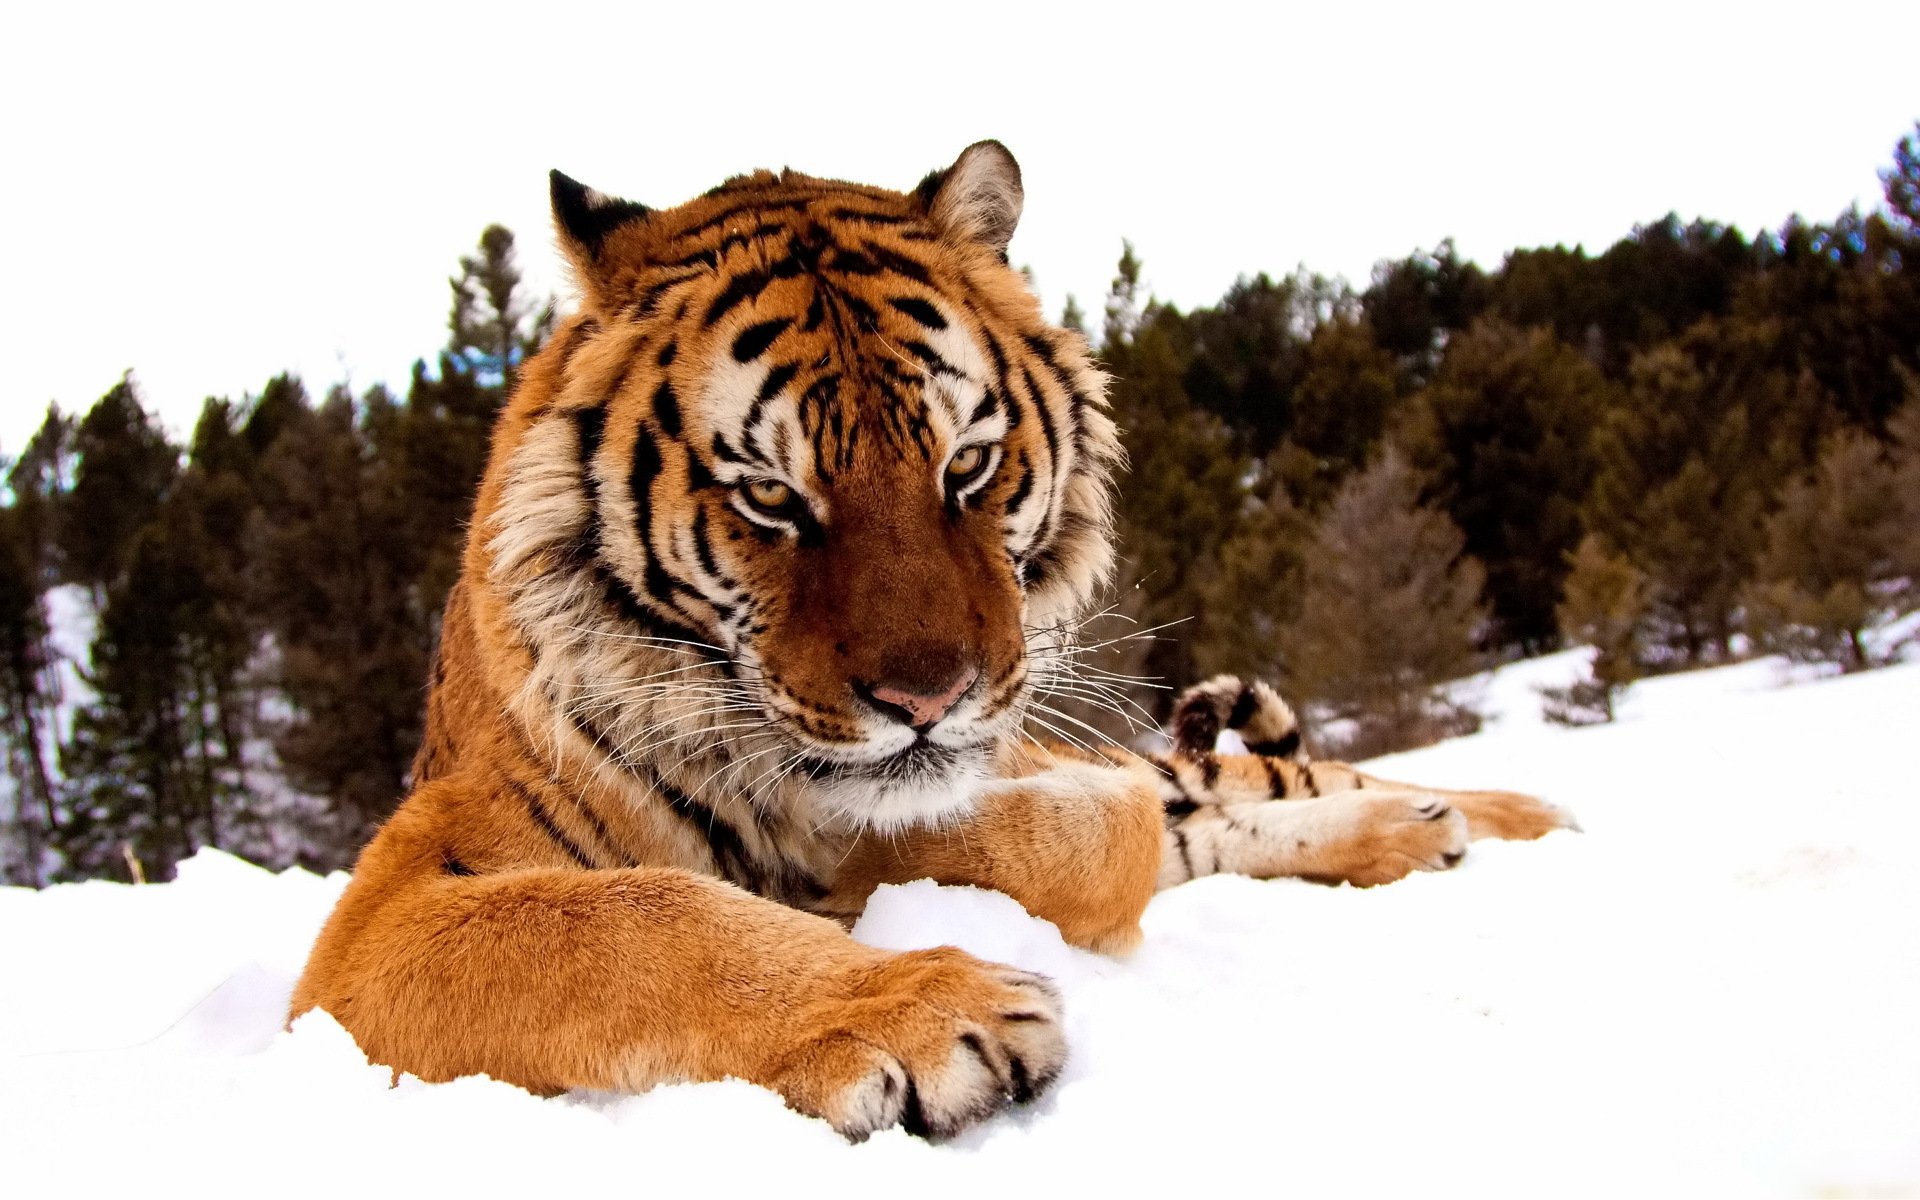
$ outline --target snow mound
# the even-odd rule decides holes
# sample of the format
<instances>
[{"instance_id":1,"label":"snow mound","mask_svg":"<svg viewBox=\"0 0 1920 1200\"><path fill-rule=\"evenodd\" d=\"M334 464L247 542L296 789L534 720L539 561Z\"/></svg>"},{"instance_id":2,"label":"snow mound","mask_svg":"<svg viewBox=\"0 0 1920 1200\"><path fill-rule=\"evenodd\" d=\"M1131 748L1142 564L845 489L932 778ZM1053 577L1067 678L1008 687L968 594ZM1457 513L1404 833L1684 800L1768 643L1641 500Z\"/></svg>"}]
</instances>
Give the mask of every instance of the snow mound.
<instances>
[{"instance_id":1,"label":"snow mound","mask_svg":"<svg viewBox=\"0 0 1920 1200\"><path fill-rule=\"evenodd\" d=\"M1077 951L1003 895L920 883L881 890L855 935L895 949L948 944L1053 975L1066 992L1072 1059L1058 1086L1038 1104L937 1147L890 1130L857 1147L739 1081L542 1099L485 1078L428 1086L367 1064L343 1030L322 1013L281 1029L292 982L345 877L267 873L226 855L203 851L168 886L72 885L36 893L0 889L0 956L12 985L0 990L0 1117L15 1194L127 1192L136 1176L86 1165L124 1163L211 1195L541 1189L864 1194L892 1184L935 1196L1010 1185L1088 1193L1241 1189L1314 1195L1879 1194L1920 1190L1920 878L1909 861L1920 834L1912 742L1920 723L1920 663L1847 678L1795 682L1771 660L1641 683L1615 725L1567 731L1538 721L1536 686L1565 681L1580 665L1575 653L1511 666L1481 681L1494 717L1480 734L1374 764L1379 773L1435 784L1529 788L1575 810L1586 830L1528 844L1478 843L1461 869L1368 891L1222 877L1200 880L1155 899L1143 948L1123 962Z\"/></svg>"}]
</instances>

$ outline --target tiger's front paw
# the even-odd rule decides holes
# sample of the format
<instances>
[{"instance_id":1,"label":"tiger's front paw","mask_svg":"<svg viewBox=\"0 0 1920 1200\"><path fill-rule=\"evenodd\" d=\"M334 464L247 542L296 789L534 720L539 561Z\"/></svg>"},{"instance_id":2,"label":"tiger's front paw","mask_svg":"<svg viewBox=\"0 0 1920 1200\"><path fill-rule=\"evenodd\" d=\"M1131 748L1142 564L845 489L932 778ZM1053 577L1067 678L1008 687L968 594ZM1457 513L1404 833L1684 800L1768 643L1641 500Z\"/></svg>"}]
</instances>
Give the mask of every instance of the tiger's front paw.
<instances>
[{"instance_id":1,"label":"tiger's front paw","mask_svg":"<svg viewBox=\"0 0 1920 1200\"><path fill-rule=\"evenodd\" d=\"M1347 882L1364 887L1394 882L1416 871L1443 871L1456 866L1465 855L1470 835L1467 817L1444 799L1418 795L1389 794L1366 796L1360 800L1359 833L1350 846L1351 859L1338 874Z\"/></svg>"},{"instance_id":2,"label":"tiger's front paw","mask_svg":"<svg viewBox=\"0 0 1920 1200\"><path fill-rule=\"evenodd\" d=\"M1047 978L1006 966L984 962L950 947L892 955L854 980L852 996L806 1014L811 1028L798 1050L779 1066L773 1084L797 1109L823 1118L854 1141L896 1124L922 1137L947 1138L1007 1107L1033 1099L1054 1081L1067 1059L1059 992Z\"/></svg>"}]
</instances>

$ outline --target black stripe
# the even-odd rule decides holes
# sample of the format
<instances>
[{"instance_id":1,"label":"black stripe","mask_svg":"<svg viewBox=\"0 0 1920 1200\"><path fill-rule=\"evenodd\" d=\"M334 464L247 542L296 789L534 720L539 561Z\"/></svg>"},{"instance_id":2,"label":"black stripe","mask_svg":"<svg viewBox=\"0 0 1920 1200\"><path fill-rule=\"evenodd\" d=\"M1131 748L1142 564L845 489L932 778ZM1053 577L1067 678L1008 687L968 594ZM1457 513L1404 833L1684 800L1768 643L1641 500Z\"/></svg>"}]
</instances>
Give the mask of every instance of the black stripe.
<instances>
[{"instance_id":1,"label":"black stripe","mask_svg":"<svg viewBox=\"0 0 1920 1200\"><path fill-rule=\"evenodd\" d=\"M772 369L763 381L742 422L742 433L748 445L763 457L770 459L759 439L759 428L766 405L790 383L799 370L797 364L787 363Z\"/></svg>"},{"instance_id":2,"label":"black stripe","mask_svg":"<svg viewBox=\"0 0 1920 1200\"><path fill-rule=\"evenodd\" d=\"M443 859L443 869L446 874L458 877L471 877L477 874L474 870L450 855Z\"/></svg>"},{"instance_id":3,"label":"black stripe","mask_svg":"<svg viewBox=\"0 0 1920 1200\"><path fill-rule=\"evenodd\" d=\"M720 567L714 555L710 540L707 510L703 504L696 508L692 531L696 557L706 574L724 587L737 590L737 584Z\"/></svg>"},{"instance_id":4,"label":"black stripe","mask_svg":"<svg viewBox=\"0 0 1920 1200\"><path fill-rule=\"evenodd\" d=\"M1210 791L1216 790L1222 767L1217 756L1209 750L1197 755L1203 786Z\"/></svg>"},{"instance_id":5,"label":"black stripe","mask_svg":"<svg viewBox=\"0 0 1920 1200\"><path fill-rule=\"evenodd\" d=\"M1172 723L1176 748L1190 756L1210 752L1215 748L1220 731L1218 716L1213 697L1210 693L1196 689L1184 695L1175 711Z\"/></svg>"},{"instance_id":6,"label":"black stripe","mask_svg":"<svg viewBox=\"0 0 1920 1200\"><path fill-rule=\"evenodd\" d=\"M599 331L599 323L591 318L584 318L569 333L566 339L559 349L558 373L564 375L573 357L587 339Z\"/></svg>"},{"instance_id":7,"label":"black stripe","mask_svg":"<svg viewBox=\"0 0 1920 1200\"><path fill-rule=\"evenodd\" d=\"M746 213L768 213L782 211L800 211L814 198L810 195L777 201L762 199L752 199L721 210L703 222L677 235L675 241L682 242L696 239ZM726 189L716 189L710 196Z\"/></svg>"},{"instance_id":8,"label":"black stripe","mask_svg":"<svg viewBox=\"0 0 1920 1200\"><path fill-rule=\"evenodd\" d=\"M635 513L635 521L644 538L650 528L651 502L651 489L663 466L659 448L650 431L644 425L637 432L629 478L629 489Z\"/></svg>"},{"instance_id":9,"label":"black stripe","mask_svg":"<svg viewBox=\"0 0 1920 1200\"><path fill-rule=\"evenodd\" d=\"M988 388L983 391L982 397L970 417L970 423L978 424L1001 410L1001 402L998 393L992 388Z\"/></svg>"},{"instance_id":10,"label":"black stripe","mask_svg":"<svg viewBox=\"0 0 1920 1200\"><path fill-rule=\"evenodd\" d=\"M732 354L737 362L748 363L760 357L769 347L792 323L791 318L777 318L750 325L735 338L732 347Z\"/></svg>"},{"instance_id":11,"label":"black stripe","mask_svg":"<svg viewBox=\"0 0 1920 1200\"><path fill-rule=\"evenodd\" d=\"M840 302L858 321L863 328L871 330L877 326L877 314L873 307L860 297L843 293L838 296Z\"/></svg>"},{"instance_id":12,"label":"black stripe","mask_svg":"<svg viewBox=\"0 0 1920 1200\"><path fill-rule=\"evenodd\" d=\"M573 806L589 823L602 846L613 852L614 856L630 867L639 865L637 860L623 849L599 815L586 801L584 796L568 786L558 777L550 766L546 766L544 772L550 786L572 800ZM527 762L544 765L545 761L533 747L524 730L517 721L508 721L507 726L518 751Z\"/></svg>"},{"instance_id":13,"label":"black stripe","mask_svg":"<svg viewBox=\"0 0 1920 1200\"><path fill-rule=\"evenodd\" d=\"M671 437L678 437L682 427L681 413L676 393L670 380L663 379L656 390L652 403L654 420L663 433Z\"/></svg>"},{"instance_id":14,"label":"black stripe","mask_svg":"<svg viewBox=\"0 0 1920 1200\"><path fill-rule=\"evenodd\" d=\"M814 427L821 421L829 406L837 400L842 376L837 373L830 373L818 377L803 390L799 402L799 414L803 423Z\"/></svg>"},{"instance_id":15,"label":"black stripe","mask_svg":"<svg viewBox=\"0 0 1920 1200\"><path fill-rule=\"evenodd\" d=\"M798 364L786 363L771 369L759 388L754 402L756 406L763 404L774 397L790 383L798 372Z\"/></svg>"},{"instance_id":16,"label":"black stripe","mask_svg":"<svg viewBox=\"0 0 1920 1200\"><path fill-rule=\"evenodd\" d=\"M1022 367L1022 377L1041 424L1044 438L1049 452L1050 478L1057 476L1062 462L1058 436L1044 393L1039 387L1031 372Z\"/></svg>"},{"instance_id":17,"label":"black stripe","mask_svg":"<svg viewBox=\"0 0 1920 1200\"><path fill-rule=\"evenodd\" d=\"M784 230L785 226L776 222L763 222L748 232L733 231L723 238L718 248L722 257L734 248L743 248L750 242Z\"/></svg>"},{"instance_id":18,"label":"black stripe","mask_svg":"<svg viewBox=\"0 0 1920 1200\"><path fill-rule=\"evenodd\" d=\"M661 566L649 545L644 577L644 585L650 597L664 607L673 608L673 597L675 592L683 587Z\"/></svg>"},{"instance_id":19,"label":"black stripe","mask_svg":"<svg viewBox=\"0 0 1920 1200\"><path fill-rule=\"evenodd\" d=\"M1183 794L1177 799L1165 800L1164 805L1165 814L1169 819L1177 821L1186 817L1197 811L1201 805Z\"/></svg>"},{"instance_id":20,"label":"black stripe","mask_svg":"<svg viewBox=\"0 0 1920 1200\"><path fill-rule=\"evenodd\" d=\"M570 415L575 425L581 486L586 499L584 524L571 549L571 554L583 563L596 561L601 551L600 535L601 531L598 504L598 479L592 468L592 461L604 437L605 413L604 408L574 410Z\"/></svg>"},{"instance_id":21,"label":"black stripe","mask_svg":"<svg viewBox=\"0 0 1920 1200\"><path fill-rule=\"evenodd\" d=\"M1270 797L1277 799L1285 799L1287 792L1284 774L1276 763L1270 758L1262 756L1259 760L1264 768L1269 783Z\"/></svg>"},{"instance_id":22,"label":"black stripe","mask_svg":"<svg viewBox=\"0 0 1920 1200\"><path fill-rule=\"evenodd\" d=\"M1184 867L1190 880L1198 877L1195 870L1184 831L1176 827L1172 831Z\"/></svg>"},{"instance_id":23,"label":"black stripe","mask_svg":"<svg viewBox=\"0 0 1920 1200\"><path fill-rule=\"evenodd\" d=\"M589 463L596 455L604 437L606 414L602 407L575 410L570 414L576 429L579 457L584 484L589 488L593 486L591 473L588 469Z\"/></svg>"},{"instance_id":24,"label":"black stripe","mask_svg":"<svg viewBox=\"0 0 1920 1200\"><path fill-rule=\"evenodd\" d=\"M888 299L889 304L898 311L911 318L928 329L937 331L946 329L949 323L933 304L923 299L912 297L896 297Z\"/></svg>"},{"instance_id":25,"label":"black stripe","mask_svg":"<svg viewBox=\"0 0 1920 1200\"><path fill-rule=\"evenodd\" d=\"M990 356L994 360L995 378L1001 391L1007 393L1007 418L1009 431L1018 427L1022 419L1020 406L1011 394L1012 383L1009 372L1009 365L1004 350L991 332L983 331Z\"/></svg>"},{"instance_id":26,"label":"black stripe","mask_svg":"<svg viewBox=\"0 0 1920 1200\"><path fill-rule=\"evenodd\" d=\"M670 292L693 279L704 277L705 272L693 272L673 276L650 285L636 300L631 306L632 319L639 321L657 312L661 300Z\"/></svg>"},{"instance_id":27,"label":"black stripe","mask_svg":"<svg viewBox=\"0 0 1920 1200\"><path fill-rule=\"evenodd\" d=\"M635 525L645 556L643 584L649 598L666 610L675 610L674 595L676 591L691 591L670 576L662 566L652 538L651 511L651 488L663 465L659 448L649 429L643 426L637 431L629 484L635 515Z\"/></svg>"},{"instance_id":28,"label":"black stripe","mask_svg":"<svg viewBox=\"0 0 1920 1200\"><path fill-rule=\"evenodd\" d=\"M844 274L860 276L871 276L881 274L881 269L873 260L858 252L839 248L826 265L829 270Z\"/></svg>"},{"instance_id":29,"label":"black stripe","mask_svg":"<svg viewBox=\"0 0 1920 1200\"><path fill-rule=\"evenodd\" d=\"M1258 701L1257 695L1251 684L1244 684L1227 718L1227 729L1241 729L1253 715Z\"/></svg>"},{"instance_id":30,"label":"black stripe","mask_svg":"<svg viewBox=\"0 0 1920 1200\"><path fill-rule=\"evenodd\" d=\"M588 857L581 847L560 829L538 797L532 790L510 776L502 774L502 778L510 789L521 797L527 808L530 817L548 837L567 853L580 867L594 869L596 865Z\"/></svg>"},{"instance_id":31,"label":"black stripe","mask_svg":"<svg viewBox=\"0 0 1920 1200\"><path fill-rule=\"evenodd\" d=\"M717 481L704 460L689 447L685 448L689 490L695 493L717 486Z\"/></svg>"},{"instance_id":32,"label":"black stripe","mask_svg":"<svg viewBox=\"0 0 1920 1200\"><path fill-rule=\"evenodd\" d=\"M888 270L929 286L933 285L928 267L916 260L868 240L863 247L866 253Z\"/></svg>"},{"instance_id":33,"label":"black stripe","mask_svg":"<svg viewBox=\"0 0 1920 1200\"><path fill-rule=\"evenodd\" d=\"M716 866L729 878L751 891L758 891L763 874L748 852L745 841L730 823L720 818L715 810L695 799L668 781L656 771L649 769L649 782L671 809L701 833Z\"/></svg>"},{"instance_id":34,"label":"black stripe","mask_svg":"<svg viewBox=\"0 0 1920 1200\"><path fill-rule=\"evenodd\" d=\"M884 226L899 225L909 223L913 218L895 214L874 212L843 207L832 210L830 216L834 219Z\"/></svg>"},{"instance_id":35,"label":"black stripe","mask_svg":"<svg viewBox=\"0 0 1920 1200\"><path fill-rule=\"evenodd\" d=\"M773 280L772 273L764 271L748 271L736 276L730 280L727 286L710 304L703 319L703 324L708 327L715 324L736 306L743 302L757 297Z\"/></svg>"},{"instance_id":36,"label":"black stripe","mask_svg":"<svg viewBox=\"0 0 1920 1200\"><path fill-rule=\"evenodd\" d=\"M929 346L917 340L911 340L904 343L904 348L918 358L932 373L964 377L960 371Z\"/></svg>"},{"instance_id":37,"label":"black stripe","mask_svg":"<svg viewBox=\"0 0 1920 1200\"><path fill-rule=\"evenodd\" d=\"M1038 335L1028 335L1024 340L1029 348L1040 358L1075 410L1088 404L1088 399L1080 390L1072 377L1056 358L1055 348L1050 341Z\"/></svg>"},{"instance_id":38,"label":"black stripe","mask_svg":"<svg viewBox=\"0 0 1920 1200\"><path fill-rule=\"evenodd\" d=\"M1298 751L1301 744L1300 732L1296 729L1290 731L1278 739L1247 744L1248 750L1253 754L1282 758L1292 758Z\"/></svg>"},{"instance_id":39,"label":"black stripe","mask_svg":"<svg viewBox=\"0 0 1920 1200\"><path fill-rule=\"evenodd\" d=\"M626 622L644 627L650 624L654 619L628 584L602 561L591 561L587 569L601 588L603 599Z\"/></svg>"}]
</instances>

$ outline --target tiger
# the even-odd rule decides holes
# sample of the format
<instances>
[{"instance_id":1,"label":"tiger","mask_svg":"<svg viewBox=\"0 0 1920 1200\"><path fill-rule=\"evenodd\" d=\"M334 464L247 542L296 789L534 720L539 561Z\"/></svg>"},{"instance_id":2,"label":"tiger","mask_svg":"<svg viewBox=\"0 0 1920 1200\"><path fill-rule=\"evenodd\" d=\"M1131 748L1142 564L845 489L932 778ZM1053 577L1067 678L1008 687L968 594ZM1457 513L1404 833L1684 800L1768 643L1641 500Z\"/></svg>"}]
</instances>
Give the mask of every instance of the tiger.
<instances>
[{"instance_id":1,"label":"tiger","mask_svg":"<svg viewBox=\"0 0 1920 1200\"><path fill-rule=\"evenodd\" d=\"M1080 333L1051 324L1007 251L1025 201L1018 164L999 142L980 141L906 192L779 171L741 175L676 208L654 209L550 175L555 236L578 286L578 308L521 369L493 431L456 581L445 604L409 792L364 848L295 985L288 1020L324 1009L374 1062L431 1082L482 1073L544 1095L738 1077L856 1140L888 1127L939 1140L1044 1093L1067 1061L1060 990L1046 977L946 947L895 953L858 943L849 930L878 886L924 879L1002 891L1085 950L1123 955L1141 940L1141 915L1158 889L1213 871L1376 884L1459 861L1485 800L1402 787L1282 752L1219 755L1189 739L1154 757L1040 740L1026 730L1036 696L1074 676L1078 626L1114 569L1113 481L1124 460L1103 377ZM1523 815L1515 837L1555 824L1552 809L1519 797L1501 802ZM1186 721L1225 701L1222 685L1191 694ZM1258 694L1236 724L1280 719Z\"/></svg>"}]
</instances>

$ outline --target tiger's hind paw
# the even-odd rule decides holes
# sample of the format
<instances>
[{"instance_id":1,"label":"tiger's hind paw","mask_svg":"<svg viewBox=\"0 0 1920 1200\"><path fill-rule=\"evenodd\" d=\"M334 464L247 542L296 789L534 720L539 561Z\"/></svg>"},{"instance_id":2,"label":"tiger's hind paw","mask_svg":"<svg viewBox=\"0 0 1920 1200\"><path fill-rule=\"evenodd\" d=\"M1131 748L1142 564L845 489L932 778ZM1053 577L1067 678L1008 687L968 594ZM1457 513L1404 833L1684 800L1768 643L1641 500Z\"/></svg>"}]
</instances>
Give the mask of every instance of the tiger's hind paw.
<instances>
[{"instance_id":1,"label":"tiger's hind paw","mask_svg":"<svg viewBox=\"0 0 1920 1200\"><path fill-rule=\"evenodd\" d=\"M1469 840L1467 818L1443 798L1389 794L1364 797L1361 803L1365 805L1361 835L1354 844L1352 862L1338 877L1356 886L1367 887L1397 881L1416 871L1443 871L1452 869L1464 858Z\"/></svg>"},{"instance_id":2,"label":"tiger's hind paw","mask_svg":"<svg viewBox=\"0 0 1920 1200\"><path fill-rule=\"evenodd\" d=\"M1471 839L1494 838L1506 840L1535 840L1559 828L1580 832L1581 828L1571 812L1533 796L1508 792L1480 792L1447 796L1448 802L1465 814Z\"/></svg>"}]
</instances>

